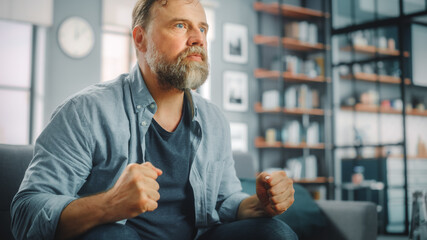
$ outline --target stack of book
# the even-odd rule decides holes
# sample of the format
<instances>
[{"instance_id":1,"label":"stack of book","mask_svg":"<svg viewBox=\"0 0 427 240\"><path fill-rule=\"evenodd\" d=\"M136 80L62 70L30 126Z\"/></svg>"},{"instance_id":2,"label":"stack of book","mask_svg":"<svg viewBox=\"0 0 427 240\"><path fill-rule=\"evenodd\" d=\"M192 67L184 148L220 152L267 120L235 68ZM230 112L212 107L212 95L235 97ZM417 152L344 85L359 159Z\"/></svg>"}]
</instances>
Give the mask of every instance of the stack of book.
<instances>
[{"instance_id":1,"label":"stack of book","mask_svg":"<svg viewBox=\"0 0 427 240\"><path fill-rule=\"evenodd\" d=\"M310 87L306 84L302 84L298 86L292 86L286 89L284 97L285 103L285 107L290 109L295 108L301 108L312 109L319 108L320 106L319 93L318 91L314 89L310 89Z\"/></svg>"},{"instance_id":2,"label":"stack of book","mask_svg":"<svg viewBox=\"0 0 427 240\"><path fill-rule=\"evenodd\" d=\"M310 156L304 157L292 158L287 160L286 167L292 178L296 179L297 180L302 178L309 179L316 179L318 175L317 173L318 169L317 164L317 160L316 156L312 155L308 155Z\"/></svg>"},{"instance_id":3,"label":"stack of book","mask_svg":"<svg viewBox=\"0 0 427 240\"><path fill-rule=\"evenodd\" d=\"M316 25L317 24L310 23L306 21L303 21L299 22L295 21L293 22L287 23L285 26L285 35L288 37L300 40L300 41L309 43L314 44L318 43L318 29Z\"/></svg>"}]
</instances>

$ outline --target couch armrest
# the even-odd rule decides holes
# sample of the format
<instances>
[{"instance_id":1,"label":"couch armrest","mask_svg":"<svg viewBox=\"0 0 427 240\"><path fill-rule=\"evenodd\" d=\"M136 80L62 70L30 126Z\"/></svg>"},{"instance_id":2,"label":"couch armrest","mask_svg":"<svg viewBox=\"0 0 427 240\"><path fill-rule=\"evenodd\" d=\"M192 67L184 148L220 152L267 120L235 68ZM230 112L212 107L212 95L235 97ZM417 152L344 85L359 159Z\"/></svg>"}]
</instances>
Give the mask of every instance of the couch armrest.
<instances>
[{"instance_id":1,"label":"couch armrest","mask_svg":"<svg viewBox=\"0 0 427 240\"><path fill-rule=\"evenodd\" d=\"M330 230L338 233L337 238L349 240L375 240L377 237L377 215L376 206L373 202L359 201L322 201L320 200L316 202L330 221L332 229Z\"/></svg>"}]
</instances>

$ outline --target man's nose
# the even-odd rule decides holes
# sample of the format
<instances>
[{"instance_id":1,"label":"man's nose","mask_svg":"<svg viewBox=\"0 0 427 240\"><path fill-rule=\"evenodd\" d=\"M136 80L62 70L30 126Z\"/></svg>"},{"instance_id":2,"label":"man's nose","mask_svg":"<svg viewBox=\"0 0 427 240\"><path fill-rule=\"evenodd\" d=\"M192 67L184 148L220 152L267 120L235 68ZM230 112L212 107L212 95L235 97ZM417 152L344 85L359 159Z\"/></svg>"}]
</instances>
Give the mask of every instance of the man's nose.
<instances>
[{"instance_id":1,"label":"man's nose","mask_svg":"<svg viewBox=\"0 0 427 240\"><path fill-rule=\"evenodd\" d=\"M187 44L190 46L196 46L194 45L200 46L204 46L205 42L205 37L204 33L202 33L199 29L195 29L190 32L190 36L189 36Z\"/></svg>"}]
</instances>

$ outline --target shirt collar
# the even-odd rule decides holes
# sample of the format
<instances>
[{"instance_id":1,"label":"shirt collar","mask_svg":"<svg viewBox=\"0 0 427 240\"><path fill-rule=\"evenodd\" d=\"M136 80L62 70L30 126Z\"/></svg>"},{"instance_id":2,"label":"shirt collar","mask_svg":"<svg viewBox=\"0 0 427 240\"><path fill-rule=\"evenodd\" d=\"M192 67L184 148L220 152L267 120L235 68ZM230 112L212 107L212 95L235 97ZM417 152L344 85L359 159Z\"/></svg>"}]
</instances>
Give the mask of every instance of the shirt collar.
<instances>
[{"instance_id":1,"label":"shirt collar","mask_svg":"<svg viewBox=\"0 0 427 240\"><path fill-rule=\"evenodd\" d=\"M137 63L129 74L130 78L130 87L132 98L133 106L135 112L139 112L143 108L147 108L150 104L156 104L148 89L143 78L138 64ZM187 98L188 106L191 111L191 119L194 119L194 117L197 117L197 107L193 99L193 95L189 89L185 89L185 94Z\"/></svg>"}]
</instances>

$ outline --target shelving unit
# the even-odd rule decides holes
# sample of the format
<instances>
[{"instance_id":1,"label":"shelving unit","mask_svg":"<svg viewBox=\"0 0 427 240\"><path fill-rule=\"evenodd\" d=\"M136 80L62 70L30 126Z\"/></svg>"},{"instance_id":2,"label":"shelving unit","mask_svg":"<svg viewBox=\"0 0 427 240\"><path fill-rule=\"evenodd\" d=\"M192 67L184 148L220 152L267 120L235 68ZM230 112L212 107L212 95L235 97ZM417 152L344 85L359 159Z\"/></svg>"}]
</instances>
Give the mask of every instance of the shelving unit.
<instances>
[{"instance_id":1,"label":"shelving unit","mask_svg":"<svg viewBox=\"0 0 427 240\"><path fill-rule=\"evenodd\" d=\"M332 62L333 108L333 123L335 127L334 148L335 183L337 187L335 193L338 199L343 196L341 186L351 179L352 170L348 168L350 161L352 167L363 166L368 167L370 176L383 183L385 187L383 198L387 200L379 214L380 232L408 235L410 217L411 189L419 185L413 185L413 179L408 181L411 175L420 175L414 168L408 167L409 162L417 162L427 175L427 161L422 160L425 154L414 154L415 144L419 142L411 134L418 134L417 131L410 131L408 125L412 118L416 118L418 123L427 124L426 111L423 106L415 106L411 99L412 91L421 89L414 84L411 66L412 58L415 52L412 48L411 25L420 16L427 16L427 1L424 7L415 8L417 12L407 13L404 7L415 3L404 0L386 1L331 0L333 25L332 30L332 53L334 57ZM342 163L348 159L346 167Z\"/></svg>"},{"instance_id":2,"label":"shelving unit","mask_svg":"<svg viewBox=\"0 0 427 240\"><path fill-rule=\"evenodd\" d=\"M258 30L253 39L258 48L258 68L254 70L254 76L258 83L259 100L254 104L254 111L258 114L259 126L259 136L254 139L254 146L258 149L259 171L263 171L268 167L283 168L288 166L288 162L294 159L304 162L306 158L315 156L317 172L316 176L305 177L303 169L303 176L294 180L299 184L324 187L328 190L333 182L330 160L331 138L327 133L331 132L330 90L331 78L327 68L330 61L330 41L328 32L330 28L330 14L328 0L303 0L293 1L279 0L275 2L256 1L253 6L258 18ZM285 92L290 88L300 88L305 87L313 99L314 92L318 95L318 104L311 107L311 103L306 105L298 103L298 98L295 106L289 107L286 102ZM300 142L290 141L281 138L286 131L286 124L292 121L297 121L301 126ZM278 92L277 99L278 104L274 106L264 107L263 98L263 93L272 90ZM309 124L319 124L318 141L307 143L307 137L305 133L311 125ZM302 34L307 34L300 29L310 28L317 27L316 37L317 41L302 37ZM299 38L289 33L285 26L290 23L305 27L297 29ZM277 129L276 138L266 140L266 130ZM316 74L307 71L309 61L314 62ZM297 63L291 63L282 59L288 56L297 57ZM330 190L326 195L320 198L330 198Z\"/></svg>"}]
</instances>

